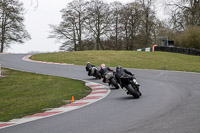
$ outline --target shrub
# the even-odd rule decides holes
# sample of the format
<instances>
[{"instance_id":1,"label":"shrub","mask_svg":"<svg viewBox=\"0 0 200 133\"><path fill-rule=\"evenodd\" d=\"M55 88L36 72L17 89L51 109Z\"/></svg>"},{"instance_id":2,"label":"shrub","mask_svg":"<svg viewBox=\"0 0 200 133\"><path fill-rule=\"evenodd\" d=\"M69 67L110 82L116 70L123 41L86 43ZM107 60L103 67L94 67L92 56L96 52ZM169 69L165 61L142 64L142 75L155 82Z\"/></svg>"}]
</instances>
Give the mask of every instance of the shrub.
<instances>
[{"instance_id":1,"label":"shrub","mask_svg":"<svg viewBox=\"0 0 200 133\"><path fill-rule=\"evenodd\" d=\"M191 48L200 49L200 26L192 26L194 27L190 27L182 33L177 36L176 39L178 45L182 47Z\"/></svg>"}]
</instances>

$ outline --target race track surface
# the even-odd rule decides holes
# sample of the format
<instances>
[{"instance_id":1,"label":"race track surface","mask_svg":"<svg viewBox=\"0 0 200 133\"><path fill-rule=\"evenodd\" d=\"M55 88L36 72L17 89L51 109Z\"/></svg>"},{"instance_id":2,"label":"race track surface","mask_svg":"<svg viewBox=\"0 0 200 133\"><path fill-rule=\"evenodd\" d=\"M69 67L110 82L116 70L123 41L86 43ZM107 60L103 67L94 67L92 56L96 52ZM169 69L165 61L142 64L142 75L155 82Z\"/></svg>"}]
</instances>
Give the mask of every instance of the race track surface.
<instances>
[{"instance_id":1,"label":"race track surface","mask_svg":"<svg viewBox=\"0 0 200 133\"><path fill-rule=\"evenodd\" d=\"M138 81L141 85L141 91L144 95L139 99L134 99L126 94L122 89L113 89L109 95L103 99L93 104L73 111L50 117L26 123L2 129L0 129L0 133L200 133L200 74L196 73L150 70L128 69L134 73ZM102 83L101 80L96 80L90 77L88 77L84 66L75 66L59 65L36 63L24 61L21 59L26 55L20 54L0 54L0 64L4 67L24 71L59 76L64 77L81 79L99 83Z\"/></svg>"}]
</instances>

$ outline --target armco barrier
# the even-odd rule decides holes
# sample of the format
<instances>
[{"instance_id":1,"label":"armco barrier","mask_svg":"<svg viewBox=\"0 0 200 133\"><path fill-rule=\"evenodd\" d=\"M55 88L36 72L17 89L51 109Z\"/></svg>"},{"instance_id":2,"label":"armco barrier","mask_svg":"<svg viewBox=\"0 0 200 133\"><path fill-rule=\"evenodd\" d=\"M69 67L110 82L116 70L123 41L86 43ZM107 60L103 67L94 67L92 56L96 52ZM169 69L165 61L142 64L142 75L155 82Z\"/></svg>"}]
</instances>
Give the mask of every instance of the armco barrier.
<instances>
[{"instance_id":1,"label":"armco barrier","mask_svg":"<svg viewBox=\"0 0 200 133\"><path fill-rule=\"evenodd\" d=\"M195 55L200 56L200 50L196 49L188 48L174 47L161 46L157 46L153 49L156 51L163 51L167 52L180 53L184 54Z\"/></svg>"}]
</instances>

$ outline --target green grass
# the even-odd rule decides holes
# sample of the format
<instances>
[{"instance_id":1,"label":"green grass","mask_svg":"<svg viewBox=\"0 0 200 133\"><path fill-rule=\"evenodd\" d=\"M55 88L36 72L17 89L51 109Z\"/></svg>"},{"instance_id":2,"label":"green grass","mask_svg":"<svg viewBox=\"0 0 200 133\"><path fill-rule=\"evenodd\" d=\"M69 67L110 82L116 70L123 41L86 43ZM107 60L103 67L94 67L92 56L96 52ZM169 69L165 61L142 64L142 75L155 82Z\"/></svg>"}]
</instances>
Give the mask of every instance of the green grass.
<instances>
[{"instance_id":1,"label":"green grass","mask_svg":"<svg viewBox=\"0 0 200 133\"><path fill-rule=\"evenodd\" d=\"M34 59L37 60L53 62L66 63L70 63L78 65L86 65L86 62L90 61L91 63L99 66L101 63L105 63L108 66L116 67L117 65L121 65L122 67L131 68L149 69L168 70L183 71L196 72L200 72L200 56L196 56L180 54L175 53L161 52L146 52L126 51L83 51L79 52L66 52L54 53L40 54L34 55Z\"/></svg>"},{"instance_id":2,"label":"green grass","mask_svg":"<svg viewBox=\"0 0 200 133\"><path fill-rule=\"evenodd\" d=\"M11 70L9 69L3 69L3 77L0 77L0 121L7 121L14 118L20 118L24 116L31 115L36 113L43 112L49 108L59 107L68 103L72 101L71 100L72 96L75 96L75 100L80 99L88 94L92 91L84 85L84 82L70 79L52 76L48 76L44 75L30 73Z\"/></svg>"}]
</instances>

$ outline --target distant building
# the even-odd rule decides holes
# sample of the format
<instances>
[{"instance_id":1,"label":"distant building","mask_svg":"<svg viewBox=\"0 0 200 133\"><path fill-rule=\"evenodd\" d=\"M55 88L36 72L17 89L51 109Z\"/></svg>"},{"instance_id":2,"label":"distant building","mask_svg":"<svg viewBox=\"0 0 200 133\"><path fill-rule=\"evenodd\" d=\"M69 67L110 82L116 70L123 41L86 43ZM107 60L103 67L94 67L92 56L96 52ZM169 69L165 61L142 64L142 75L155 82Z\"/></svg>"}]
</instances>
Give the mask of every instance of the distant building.
<instances>
[{"instance_id":1,"label":"distant building","mask_svg":"<svg viewBox=\"0 0 200 133\"><path fill-rule=\"evenodd\" d=\"M174 41L172 40L168 40L168 36L158 36L156 39L156 44L159 46L166 46L173 47L174 45Z\"/></svg>"}]
</instances>

